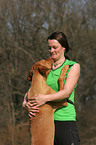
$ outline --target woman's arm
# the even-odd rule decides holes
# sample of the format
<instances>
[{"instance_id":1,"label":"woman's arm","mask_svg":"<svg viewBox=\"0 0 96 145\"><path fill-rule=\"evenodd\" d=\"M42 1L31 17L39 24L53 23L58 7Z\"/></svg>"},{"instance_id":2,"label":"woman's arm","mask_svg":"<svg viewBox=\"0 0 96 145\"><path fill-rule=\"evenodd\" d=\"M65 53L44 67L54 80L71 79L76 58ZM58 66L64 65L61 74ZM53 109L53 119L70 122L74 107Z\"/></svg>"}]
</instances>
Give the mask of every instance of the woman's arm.
<instances>
[{"instance_id":1,"label":"woman's arm","mask_svg":"<svg viewBox=\"0 0 96 145\"><path fill-rule=\"evenodd\" d=\"M67 76L66 81L64 87L64 89L60 91L55 94L49 95L46 96L46 102L49 101L57 100L61 100L69 97L75 86L79 78L80 74L80 65L77 63L73 65Z\"/></svg>"},{"instance_id":2,"label":"woman's arm","mask_svg":"<svg viewBox=\"0 0 96 145\"><path fill-rule=\"evenodd\" d=\"M44 95L40 94L36 95L33 97L33 101L31 102L35 102L32 104L37 103L38 105L36 106L40 106L44 104L49 101L51 101L58 100L56 101L64 99L69 97L75 86L79 78L80 74L80 65L77 63L73 65L67 76L66 81L64 87L64 89L54 94Z\"/></svg>"}]
</instances>

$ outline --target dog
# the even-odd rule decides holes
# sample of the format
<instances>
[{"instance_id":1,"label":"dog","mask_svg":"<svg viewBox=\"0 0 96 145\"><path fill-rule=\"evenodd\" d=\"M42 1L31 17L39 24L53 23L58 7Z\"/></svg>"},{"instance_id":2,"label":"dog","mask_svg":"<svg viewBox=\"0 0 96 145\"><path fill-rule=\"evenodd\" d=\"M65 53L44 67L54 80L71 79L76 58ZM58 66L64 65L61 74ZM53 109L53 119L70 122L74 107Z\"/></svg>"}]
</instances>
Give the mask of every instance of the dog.
<instances>
[{"instance_id":1,"label":"dog","mask_svg":"<svg viewBox=\"0 0 96 145\"><path fill-rule=\"evenodd\" d=\"M64 101L58 102L50 102L43 105L39 107L39 113L36 113L36 116L30 118L30 125L31 141L31 145L53 145L54 143L54 113L55 109L60 107L67 106L67 102L65 99ZM33 65L27 78L30 81L32 81L31 86L28 92L28 100L30 100L37 94L51 94L56 93L53 89L46 84L46 80L49 73L51 69L53 62L53 61L50 57L45 60L44 59L38 62ZM69 68L68 64L67 66L66 64L62 69L60 76L58 80L59 86L59 90L62 90L64 87L63 83L64 79L64 77Z\"/></svg>"}]
</instances>

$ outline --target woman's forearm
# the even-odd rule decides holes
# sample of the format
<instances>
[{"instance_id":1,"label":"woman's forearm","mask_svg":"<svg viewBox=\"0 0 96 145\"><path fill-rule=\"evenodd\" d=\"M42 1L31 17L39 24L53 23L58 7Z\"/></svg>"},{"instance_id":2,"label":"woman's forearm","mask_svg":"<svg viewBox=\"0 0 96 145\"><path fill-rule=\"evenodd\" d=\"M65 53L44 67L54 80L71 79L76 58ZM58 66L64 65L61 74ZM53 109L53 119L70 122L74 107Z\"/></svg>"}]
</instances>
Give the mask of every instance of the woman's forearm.
<instances>
[{"instance_id":1,"label":"woman's forearm","mask_svg":"<svg viewBox=\"0 0 96 145\"><path fill-rule=\"evenodd\" d=\"M64 89L54 94L52 94L46 95L46 102L53 101L60 101L69 97L70 93L68 93L68 91Z\"/></svg>"}]
</instances>

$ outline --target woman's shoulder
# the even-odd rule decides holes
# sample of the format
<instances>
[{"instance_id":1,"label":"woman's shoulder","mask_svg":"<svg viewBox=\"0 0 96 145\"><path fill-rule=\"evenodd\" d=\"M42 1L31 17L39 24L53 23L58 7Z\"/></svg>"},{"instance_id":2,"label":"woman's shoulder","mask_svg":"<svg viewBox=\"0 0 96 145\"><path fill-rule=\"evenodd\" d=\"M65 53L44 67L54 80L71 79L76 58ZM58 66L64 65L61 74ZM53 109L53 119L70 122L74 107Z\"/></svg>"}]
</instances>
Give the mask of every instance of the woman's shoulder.
<instances>
[{"instance_id":1,"label":"woman's shoulder","mask_svg":"<svg viewBox=\"0 0 96 145\"><path fill-rule=\"evenodd\" d=\"M74 71L72 70L76 70L80 71L80 64L77 62L72 60L68 60L67 58L66 63L65 65L69 65L69 68L68 73L70 70Z\"/></svg>"},{"instance_id":2,"label":"woman's shoulder","mask_svg":"<svg viewBox=\"0 0 96 145\"><path fill-rule=\"evenodd\" d=\"M71 65L69 64L74 64L78 62L72 60L66 59L65 63Z\"/></svg>"},{"instance_id":3,"label":"woman's shoulder","mask_svg":"<svg viewBox=\"0 0 96 145\"><path fill-rule=\"evenodd\" d=\"M77 63L79 62L77 62L72 60L66 59L66 63L65 61L66 65L67 65L71 66Z\"/></svg>"}]
</instances>

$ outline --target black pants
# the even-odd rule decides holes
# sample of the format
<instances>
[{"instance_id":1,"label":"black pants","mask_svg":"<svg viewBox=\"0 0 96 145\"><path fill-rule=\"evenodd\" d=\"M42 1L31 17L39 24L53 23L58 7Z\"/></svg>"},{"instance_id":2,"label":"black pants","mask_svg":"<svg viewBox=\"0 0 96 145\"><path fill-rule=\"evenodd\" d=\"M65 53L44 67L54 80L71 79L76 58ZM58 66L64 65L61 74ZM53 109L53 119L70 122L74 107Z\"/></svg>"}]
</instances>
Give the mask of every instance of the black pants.
<instances>
[{"instance_id":1,"label":"black pants","mask_svg":"<svg viewBox=\"0 0 96 145\"><path fill-rule=\"evenodd\" d=\"M74 121L55 121L55 134L54 145L80 145L80 141L79 136L76 125L76 122Z\"/></svg>"}]
</instances>

